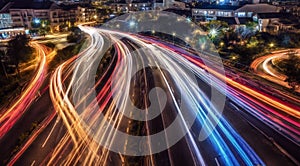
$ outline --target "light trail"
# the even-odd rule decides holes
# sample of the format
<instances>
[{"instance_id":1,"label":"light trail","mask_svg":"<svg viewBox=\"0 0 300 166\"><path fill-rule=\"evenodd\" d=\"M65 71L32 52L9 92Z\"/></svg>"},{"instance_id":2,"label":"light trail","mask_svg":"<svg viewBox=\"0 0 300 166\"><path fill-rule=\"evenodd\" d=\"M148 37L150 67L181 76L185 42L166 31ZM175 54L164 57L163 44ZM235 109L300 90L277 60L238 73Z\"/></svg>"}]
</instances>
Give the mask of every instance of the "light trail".
<instances>
[{"instance_id":1,"label":"light trail","mask_svg":"<svg viewBox=\"0 0 300 166\"><path fill-rule=\"evenodd\" d=\"M130 135L133 122L124 116L128 113L130 118L137 110L127 106L138 95L137 103L142 104L149 112L147 96L144 90L151 87L147 80L153 79L161 84L171 103L170 109L176 114L180 123L178 130L188 131L183 139L187 147L182 147L182 153L188 154L192 159L189 163L195 165L207 165L210 157L219 165L264 165L264 163L255 152L220 113L208 97L190 77L185 71L191 72L198 78L211 85L223 93L241 108L272 128L279 129L282 134L299 145L300 127L300 116L299 107L289 104L254 87L247 83L242 83L231 74L223 75L218 72L218 67L212 68L205 65L200 58L182 49L151 38L119 32L89 27L79 26L83 31L90 35L91 41L89 47L77 55L62 64L53 72L49 86L50 96L57 114L53 114L41 123L42 127L33 132L32 136L15 156L11 160L9 165L15 163L46 126L58 115L58 119L62 120L67 130L53 150L45 158L42 163L36 163L35 159L32 164L49 165L73 165L77 164L90 165L103 165L120 160L119 165L126 164L126 157L121 152L128 153L133 149L133 144L128 137L122 142L118 142L120 138L116 129ZM206 133L211 133L205 146L211 150L211 154L202 149L196 135L199 129L195 132L186 121L184 114L179 106L182 101L186 101L190 107L189 113L197 115L196 124L200 125ZM46 71L40 66L46 66L46 61L51 60L57 52L51 52L41 45L34 43L33 45L40 50L41 59L35 82L30 82L27 94L34 96L41 85ZM86 83L95 80L90 78L95 73L107 47L110 43L114 47L115 53L110 64L94 85L90 86ZM156 160L155 148L149 137L145 149L149 151L149 155L145 159L149 158L149 165L158 165L162 163ZM169 165L174 165L179 156L170 148L166 150ZM14 107L24 111L32 100L25 97ZM142 79L132 81L131 74L142 66ZM110 150L114 148L115 144L123 144L123 149L115 157ZM146 134L150 135L156 124L150 124L145 116ZM13 125L16 121L0 116L1 129L8 122ZM161 114L161 122L164 129L168 126L169 115ZM45 147L49 139L55 135L54 129L60 126L54 125L41 148ZM149 62L155 64L151 69L153 77L148 76L145 68ZM132 92L131 84L137 85L142 92ZM185 94L178 102L177 92L178 88ZM264 62L264 67L269 69L271 58ZM170 144L169 138L173 136L166 133L164 141ZM15 108L11 113L7 113L6 117L19 117L14 114ZM267 70L270 75L277 76L272 70ZM215 129L214 125L216 121L220 121ZM163 102L159 101L158 105L163 106ZM45 52L50 53L46 58ZM146 48L143 52L140 48ZM114 76L118 76L116 81ZM142 93L141 98L138 93ZM157 93L157 98L161 95ZM226 82L227 86L222 81Z\"/></svg>"},{"instance_id":2,"label":"light trail","mask_svg":"<svg viewBox=\"0 0 300 166\"><path fill-rule=\"evenodd\" d=\"M38 68L35 75L29 83L26 88L22 93L20 97L14 103L9 109L2 111L3 113L0 118L0 138L2 138L12 127L15 123L24 113L28 107L34 100L39 89L42 84L47 73L47 67L45 49L43 46L35 42L31 42L32 47L34 47L37 51L37 56Z\"/></svg>"},{"instance_id":3,"label":"light trail","mask_svg":"<svg viewBox=\"0 0 300 166\"><path fill-rule=\"evenodd\" d=\"M288 58L288 52L292 50L282 50L280 51L272 52L271 54L260 57L256 59L251 63L250 67L257 75L275 83L288 88L292 88L291 87L285 80L287 79L287 76L282 73L276 68L273 65L273 61L279 61L279 60ZM300 52L300 49L291 49L296 52Z\"/></svg>"},{"instance_id":4,"label":"light trail","mask_svg":"<svg viewBox=\"0 0 300 166\"><path fill-rule=\"evenodd\" d=\"M170 73L179 88L186 92L185 96L182 100L188 101L192 107L194 104L196 109L189 110L198 114L198 121L205 129L208 132L213 129L212 122L206 122L210 115L215 122L220 116L203 92L195 85L182 69L182 65L190 69L191 63L181 57L182 56L172 51L164 51L166 46L152 46L137 37L123 33L105 30L98 30L88 27L81 27L82 30L90 34L92 39L90 50L83 54L74 63L74 59L68 61L57 68L52 77L50 85L50 90L51 98L59 115L63 120L68 130L68 132L59 143L52 155L49 164L54 164L60 160L67 164L76 163L80 161L86 165L103 164L108 162L109 150L116 143L117 137L117 133L110 129L106 120L116 128L122 128L122 123L126 109L126 103L130 102L130 82L133 62L137 55L132 54L126 43L118 39L118 36L125 37L131 40L141 47L149 48L149 53L145 61L141 65L151 61L155 62L158 70L162 64L170 71L178 71ZM264 164L255 153L235 131L223 117L218 128L209 137L216 152L221 154L221 158L220 162L227 165L239 165L238 157L244 165ZM91 74L92 70L93 64L99 64L99 54L103 47L104 43L103 35L116 43L115 47L118 53L117 67L114 72L118 74L117 87L121 87L121 89L111 89L110 81L116 81L110 77L98 94L96 98L86 103L90 95L86 95L88 89L83 87L84 79L88 79L87 76ZM196 139L189 130L186 138L190 148L190 152L194 159L196 165L200 164L205 165L205 160L199 150ZM171 87L163 71L159 70L163 82L168 88L167 92L172 96L172 100L176 107L185 131L190 129L186 123L174 95ZM72 149L64 159L59 158L70 146L70 142L69 138L72 138ZM63 82L63 73L72 73L73 76L69 77L68 84ZM80 101L71 101L71 97L79 95ZM197 72L201 71L200 78L207 74L198 67ZM104 118L99 122L102 111L106 112ZM102 142L106 145L105 149L101 148L98 141ZM121 103L119 110L116 110L116 103ZM73 84L77 84L77 88L71 89ZM114 101L110 99L114 93ZM82 67L85 71L79 71ZM233 150L238 153L233 154ZM75 109L81 108L80 111ZM149 149L151 152L151 144ZM145 56L141 54L138 56Z\"/></svg>"},{"instance_id":5,"label":"light trail","mask_svg":"<svg viewBox=\"0 0 300 166\"><path fill-rule=\"evenodd\" d=\"M268 119L269 123L271 124L267 124L273 128L279 125L286 132L282 135L288 134L288 138L295 142L298 145L300 141L300 132L299 134L300 122L299 123L300 114L299 107L288 104L278 99L260 91L254 88L240 83L231 78L226 77L211 69L206 67L200 59L194 56L190 55L184 55L187 59L205 69L210 73L222 80L226 81L230 90L224 92L224 87L218 87L218 84L215 84L217 88L225 93L234 91L234 94L227 93L227 95L231 95L232 100L236 101L235 98L239 98L239 95L246 95L246 98L251 101L254 102L264 108L265 111L260 111L261 108L253 107L248 105L249 109L251 114L257 114L258 111L264 117L264 119ZM245 104L241 104L244 100L236 102L245 107ZM278 120L283 122L278 125ZM166 47L167 48L174 51L174 49ZM265 105L259 103L261 103L267 104ZM286 115L292 116L290 117ZM158 44L160 43L155 43Z\"/></svg>"}]
</instances>

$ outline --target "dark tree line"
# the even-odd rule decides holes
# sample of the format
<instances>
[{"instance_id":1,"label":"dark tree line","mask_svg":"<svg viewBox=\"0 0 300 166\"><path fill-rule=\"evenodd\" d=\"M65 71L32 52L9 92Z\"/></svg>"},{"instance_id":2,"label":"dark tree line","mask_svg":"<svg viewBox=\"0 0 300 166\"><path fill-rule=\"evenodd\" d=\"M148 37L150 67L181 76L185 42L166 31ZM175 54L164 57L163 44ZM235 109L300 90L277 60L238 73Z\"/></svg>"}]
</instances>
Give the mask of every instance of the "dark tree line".
<instances>
[{"instance_id":1,"label":"dark tree line","mask_svg":"<svg viewBox=\"0 0 300 166\"><path fill-rule=\"evenodd\" d=\"M286 80L293 89L295 89L296 85L299 85L300 83L300 57L296 55L298 54L297 53L293 51L290 51L287 59L284 59L277 64L278 68L287 76L287 79Z\"/></svg>"},{"instance_id":2,"label":"dark tree line","mask_svg":"<svg viewBox=\"0 0 300 166\"><path fill-rule=\"evenodd\" d=\"M25 62L29 60L31 56L32 52L32 48L29 45L29 38L25 35L17 35L17 36L8 42L7 50L6 51L2 51L0 52L1 64L1 68L2 72L1 73L5 75L7 78L7 73L11 73L12 72L17 71L19 77L20 75L19 65L21 62Z\"/></svg>"}]
</instances>

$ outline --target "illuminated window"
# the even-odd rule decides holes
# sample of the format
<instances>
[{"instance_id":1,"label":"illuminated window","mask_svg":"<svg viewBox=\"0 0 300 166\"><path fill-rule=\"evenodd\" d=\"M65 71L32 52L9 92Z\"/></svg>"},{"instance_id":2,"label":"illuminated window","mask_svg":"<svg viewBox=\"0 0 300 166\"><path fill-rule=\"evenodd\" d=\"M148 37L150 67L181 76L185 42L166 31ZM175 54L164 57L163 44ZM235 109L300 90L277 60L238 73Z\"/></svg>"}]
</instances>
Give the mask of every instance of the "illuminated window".
<instances>
[{"instance_id":1,"label":"illuminated window","mask_svg":"<svg viewBox=\"0 0 300 166\"><path fill-rule=\"evenodd\" d=\"M238 12L238 17L245 17L246 15L246 13L244 12Z\"/></svg>"}]
</instances>

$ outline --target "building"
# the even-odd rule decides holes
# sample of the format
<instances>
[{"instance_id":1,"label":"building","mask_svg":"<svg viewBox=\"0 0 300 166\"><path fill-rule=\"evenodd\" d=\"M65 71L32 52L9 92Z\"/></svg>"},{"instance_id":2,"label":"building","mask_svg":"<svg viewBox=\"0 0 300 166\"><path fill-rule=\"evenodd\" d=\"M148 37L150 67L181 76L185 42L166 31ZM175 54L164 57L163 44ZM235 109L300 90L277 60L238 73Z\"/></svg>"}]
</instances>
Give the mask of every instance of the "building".
<instances>
[{"instance_id":1,"label":"building","mask_svg":"<svg viewBox=\"0 0 300 166\"><path fill-rule=\"evenodd\" d=\"M9 14L9 9L12 4L10 1L9 3L5 4L4 5L1 9L0 12L0 29L4 29L11 28L13 25L12 19L10 13Z\"/></svg>"},{"instance_id":2,"label":"building","mask_svg":"<svg viewBox=\"0 0 300 166\"><path fill-rule=\"evenodd\" d=\"M40 2L24 0L25 1L17 1L13 3L9 10L13 23L13 27L23 27L26 29L32 29L34 24L39 24L41 20L49 20L50 10L50 8L53 3L51 2Z\"/></svg>"},{"instance_id":3,"label":"building","mask_svg":"<svg viewBox=\"0 0 300 166\"><path fill-rule=\"evenodd\" d=\"M91 0L51 0L51 1L56 3L57 4L65 4L69 5L78 4L90 4L91 2Z\"/></svg>"},{"instance_id":4,"label":"building","mask_svg":"<svg viewBox=\"0 0 300 166\"><path fill-rule=\"evenodd\" d=\"M283 9L284 12L289 13L290 13L295 16L300 17L300 5L281 5Z\"/></svg>"},{"instance_id":5,"label":"building","mask_svg":"<svg viewBox=\"0 0 300 166\"><path fill-rule=\"evenodd\" d=\"M204 22L212 20L217 20L218 17L235 17L235 10L236 10L241 7L240 6L222 5L206 5L202 6L199 6L192 9L192 16L194 20Z\"/></svg>"},{"instance_id":6,"label":"building","mask_svg":"<svg viewBox=\"0 0 300 166\"><path fill-rule=\"evenodd\" d=\"M76 22L79 23L84 23L88 22L95 21L98 19L97 9L89 5L78 5L77 8L77 13Z\"/></svg>"},{"instance_id":7,"label":"building","mask_svg":"<svg viewBox=\"0 0 300 166\"><path fill-rule=\"evenodd\" d=\"M292 23L288 23L283 21L284 18L292 17L292 15L287 13L283 14L284 13L258 13L253 17L254 19L254 21L258 22L259 30L259 31L263 32L276 33L280 30L286 31L290 30L289 31L294 29L294 24Z\"/></svg>"},{"instance_id":8,"label":"building","mask_svg":"<svg viewBox=\"0 0 300 166\"><path fill-rule=\"evenodd\" d=\"M110 4L110 5L116 12L123 13L127 13L131 11L141 11L150 10L154 9L154 3L153 5L152 1L146 0L116 0L115 2ZM157 5L156 7L158 7Z\"/></svg>"},{"instance_id":9,"label":"building","mask_svg":"<svg viewBox=\"0 0 300 166\"><path fill-rule=\"evenodd\" d=\"M49 1L17 0L17 1L13 3L7 9L7 13L2 16L3 18L5 15L6 21L5 19L1 19L2 22L9 23L9 18L11 21L11 27L17 28L22 27L26 29L33 29L40 26L41 24L45 26L44 22L47 22L47 26L49 24L52 30L57 31L75 24L76 23L83 23L91 21L96 21L98 17L96 8L94 8L88 4L68 4L63 3L59 4Z\"/></svg>"},{"instance_id":10,"label":"building","mask_svg":"<svg viewBox=\"0 0 300 166\"><path fill-rule=\"evenodd\" d=\"M197 7L192 9L192 16L194 20L202 22L206 22L212 20L219 20L228 22L230 24L238 24L236 25L244 24L249 21L253 21L253 17L255 14L264 13L279 13L281 10L281 8L273 5L265 4L247 4L242 6L222 5L208 5Z\"/></svg>"},{"instance_id":11,"label":"building","mask_svg":"<svg viewBox=\"0 0 300 166\"><path fill-rule=\"evenodd\" d=\"M67 30L70 26L75 24L77 17L77 5L63 5L65 4L58 5L54 3L53 3L50 8L49 17L50 24L53 31L60 31L64 29L66 29Z\"/></svg>"},{"instance_id":12,"label":"building","mask_svg":"<svg viewBox=\"0 0 300 166\"><path fill-rule=\"evenodd\" d=\"M198 2L213 4L222 5L226 5L237 6L249 3L257 3L260 1L258 0L199 0ZM192 1L190 0L184 0L182 1L188 2Z\"/></svg>"}]
</instances>

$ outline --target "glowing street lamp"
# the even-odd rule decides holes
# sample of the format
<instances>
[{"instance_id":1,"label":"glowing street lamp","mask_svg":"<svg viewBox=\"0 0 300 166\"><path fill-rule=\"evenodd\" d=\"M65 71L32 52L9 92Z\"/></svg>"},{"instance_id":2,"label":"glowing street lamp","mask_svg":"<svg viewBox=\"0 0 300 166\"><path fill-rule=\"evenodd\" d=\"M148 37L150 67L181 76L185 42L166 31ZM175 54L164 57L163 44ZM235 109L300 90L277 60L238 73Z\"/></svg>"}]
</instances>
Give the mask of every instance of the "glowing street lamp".
<instances>
[{"instance_id":1,"label":"glowing street lamp","mask_svg":"<svg viewBox=\"0 0 300 166\"><path fill-rule=\"evenodd\" d=\"M40 24L41 20L38 18L36 18L33 20L35 24Z\"/></svg>"},{"instance_id":2,"label":"glowing street lamp","mask_svg":"<svg viewBox=\"0 0 300 166\"><path fill-rule=\"evenodd\" d=\"M274 43L270 43L269 45L271 48L275 46L275 44Z\"/></svg>"},{"instance_id":3,"label":"glowing street lamp","mask_svg":"<svg viewBox=\"0 0 300 166\"><path fill-rule=\"evenodd\" d=\"M213 37L215 37L217 34L217 30L213 28L213 29L210 30L209 34Z\"/></svg>"},{"instance_id":4,"label":"glowing street lamp","mask_svg":"<svg viewBox=\"0 0 300 166\"><path fill-rule=\"evenodd\" d=\"M174 32L172 33L173 45L175 44L175 39L176 33Z\"/></svg>"},{"instance_id":5,"label":"glowing street lamp","mask_svg":"<svg viewBox=\"0 0 300 166\"><path fill-rule=\"evenodd\" d=\"M134 27L136 23L134 22L136 21L131 20L129 23L130 28L131 27Z\"/></svg>"},{"instance_id":6,"label":"glowing street lamp","mask_svg":"<svg viewBox=\"0 0 300 166\"><path fill-rule=\"evenodd\" d=\"M224 42L220 42L220 46L222 47L226 44Z\"/></svg>"},{"instance_id":7,"label":"glowing street lamp","mask_svg":"<svg viewBox=\"0 0 300 166\"><path fill-rule=\"evenodd\" d=\"M189 24L191 22L191 18L187 17L189 18L186 18L186 20Z\"/></svg>"}]
</instances>

